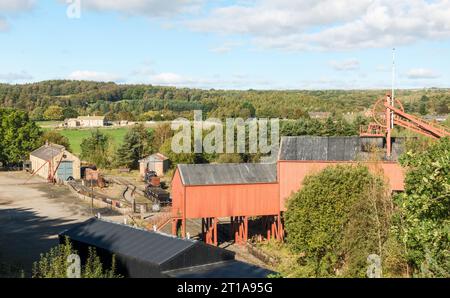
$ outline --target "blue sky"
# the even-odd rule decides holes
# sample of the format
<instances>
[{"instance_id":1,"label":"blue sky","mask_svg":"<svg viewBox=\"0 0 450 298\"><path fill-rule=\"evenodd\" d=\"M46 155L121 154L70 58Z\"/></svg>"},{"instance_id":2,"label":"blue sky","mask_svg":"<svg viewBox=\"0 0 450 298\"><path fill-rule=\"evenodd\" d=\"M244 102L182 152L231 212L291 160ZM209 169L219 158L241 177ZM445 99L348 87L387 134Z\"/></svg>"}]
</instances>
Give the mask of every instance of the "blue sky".
<instances>
[{"instance_id":1,"label":"blue sky","mask_svg":"<svg viewBox=\"0 0 450 298\"><path fill-rule=\"evenodd\" d=\"M396 47L396 81L399 88L450 87L450 1L400 0L395 1L375 0L350 1L346 0L255 0L222 1L184 0L14 0L0 0L0 82L22 83L53 79L82 79L123 83L140 83L186 87L226 89L328 89L389 88L391 81L391 49ZM80 18L70 18L67 12L76 12L80 2Z\"/></svg>"}]
</instances>

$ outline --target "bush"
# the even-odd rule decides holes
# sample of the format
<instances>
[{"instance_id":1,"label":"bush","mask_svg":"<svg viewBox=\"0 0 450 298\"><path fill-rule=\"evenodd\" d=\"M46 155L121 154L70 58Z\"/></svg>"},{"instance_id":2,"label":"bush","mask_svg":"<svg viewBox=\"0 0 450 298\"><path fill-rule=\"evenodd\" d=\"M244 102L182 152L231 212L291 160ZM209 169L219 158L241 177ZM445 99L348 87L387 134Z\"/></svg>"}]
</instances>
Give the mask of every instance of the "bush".
<instances>
[{"instance_id":1,"label":"bush","mask_svg":"<svg viewBox=\"0 0 450 298\"><path fill-rule=\"evenodd\" d=\"M68 238L66 238L64 244L60 244L41 256L39 261L33 264L33 278L67 278L67 271L70 265L68 257L73 254L77 254ZM116 274L115 261L115 256L112 257L112 264L110 269L105 270L102 265L100 259L96 253L95 248L89 247L88 252L88 256L85 264L81 266L81 278L117 278L122 276Z\"/></svg>"},{"instance_id":2,"label":"bush","mask_svg":"<svg viewBox=\"0 0 450 298\"><path fill-rule=\"evenodd\" d=\"M333 276L343 276L362 277L366 275L368 255L373 254L383 255L383 244L388 236L391 206L383 179L370 173L367 167L361 166L337 166L327 168L318 174L304 178L304 187L290 198L285 216L287 243L293 252L297 253L299 257L297 266L303 267L303 270L294 269L308 276L322 277Z\"/></svg>"},{"instance_id":3,"label":"bush","mask_svg":"<svg viewBox=\"0 0 450 298\"><path fill-rule=\"evenodd\" d=\"M405 192L399 195L397 199L401 214L401 223L399 227L400 237L407 249L407 259L412 266L414 275L429 277L450 277L450 167L450 138L445 138L432 145L426 150L417 152L409 151L401 158L401 163L408 169L405 181Z\"/></svg>"}]
</instances>

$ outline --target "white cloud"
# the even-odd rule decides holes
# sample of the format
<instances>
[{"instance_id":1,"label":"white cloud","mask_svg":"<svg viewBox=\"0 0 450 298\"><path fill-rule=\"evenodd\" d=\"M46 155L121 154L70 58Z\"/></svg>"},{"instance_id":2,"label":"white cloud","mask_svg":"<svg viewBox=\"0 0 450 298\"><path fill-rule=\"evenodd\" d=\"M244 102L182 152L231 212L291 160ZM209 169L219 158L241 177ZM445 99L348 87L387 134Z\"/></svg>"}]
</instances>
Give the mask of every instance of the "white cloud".
<instances>
[{"instance_id":1,"label":"white cloud","mask_svg":"<svg viewBox=\"0 0 450 298\"><path fill-rule=\"evenodd\" d=\"M123 81L123 78L115 74L103 72L99 72L86 70L77 70L68 75L67 79L74 80L83 80L92 81L113 82L119 82Z\"/></svg>"},{"instance_id":2,"label":"white cloud","mask_svg":"<svg viewBox=\"0 0 450 298\"><path fill-rule=\"evenodd\" d=\"M34 0L13 0L15 1L7 0L0 0L0 32L4 32L9 30L10 27L8 22L5 16L8 15L15 15L22 12L30 10L34 7L36 1Z\"/></svg>"},{"instance_id":3,"label":"white cloud","mask_svg":"<svg viewBox=\"0 0 450 298\"><path fill-rule=\"evenodd\" d=\"M143 15L153 17L159 17L170 16L182 13L188 13L193 12L199 9L203 1L201 0L117 0L113 1L109 0L82 0L82 9L88 9L100 11L112 11L127 15Z\"/></svg>"},{"instance_id":4,"label":"white cloud","mask_svg":"<svg viewBox=\"0 0 450 298\"><path fill-rule=\"evenodd\" d=\"M167 72L168 73L161 73L154 75L150 76L150 80L152 84L159 85L175 85L173 86L180 85L184 85L193 83L195 82L188 78L175 73L171 73Z\"/></svg>"},{"instance_id":5,"label":"white cloud","mask_svg":"<svg viewBox=\"0 0 450 298\"><path fill-rule=\"evenodd\" d=\"M33 8L34 5L36 1L34 0L0 0L0 13L11 12L19 12Z\"/></svg>"},{"instance_id":6,"label":"white cloud","mask_svg":"<svg viewBox=\"0 0 450 298\"><path fill-rule=\"evenodd\" d=\"M170 72L163 73L160 73L150 76L148 83L155 85L171 86L180 87L201 88L208 89L212 88L225 89L244 89L255 88L264 89L273 88L277 85L275 82L259 78L251 77L244 75L234 75L228 78L224 78L219 75L215 75L207 77L193 77Z\"/></svg>"},{"instance_id":7,"label":"white cloud","mask_svg":"<svg viewBox=\"0 0 450 298\"><path fill-rule=\"evenodd\" d=\"M33 79L33 77L25 71L20 71L22 72L12 72L1 74L0 72L0 81L11 83L22 81L29 81Z\"/></svg>"},{"instance_id":8,"label":"white cloud","mask_svg":"<svg viewBox=\"0 0 450 298\"><path fill-rule=\"evenodd\" d=\"M412 43L422 40L432 40L450 37L450 0L427 1L423 0L362 0L358 1L346 0L308 0L302 1L280 0L262 0L250 3L217 8L204 18L187 22L188 26L194 30L205 32L214 32L222 34L242 35L250 37L257 46L265 48L275 48L288 51L309 50L342 50L360 48L390 47L394 45L403 45Z\"/></svg>"},{"instance_id":9,"label":"white cloud","mask_svg":"<svg viewBox=\"0 0 450 298\"><path fill-rule=\"evenodd\" d=\"M418 68L414 69L412 69L407 72L407 74L406 74L409 79L434 79L440 77L440 75L434 71L430 69Z\"/></svg>"},{"instance_id":10,"label":"white cloud","mask_svg":"<svg viewBox=\"0 0 450 298\"><path fill-rule=\"evenodd\" d=\"M331 61L330 64L333 68L334 69L338 71L346 71L355 70L359 69L360 63L358 60L354 59L348 59L350 60L338 61Z\"/></svg>"},{"instance_id":11,"label":"white cloud","mask_svg":"<svg viewBox=\"0 0 450 298\"><path fill-rule=\"evenodd\" d=\"M227 53L231 51L235 48L241 45L241 44L242 43L238 42L228 41L230 42L226 42L221 45L210 49L210 51L215 53L222 54Z\"/></svg>"}]
</instances>

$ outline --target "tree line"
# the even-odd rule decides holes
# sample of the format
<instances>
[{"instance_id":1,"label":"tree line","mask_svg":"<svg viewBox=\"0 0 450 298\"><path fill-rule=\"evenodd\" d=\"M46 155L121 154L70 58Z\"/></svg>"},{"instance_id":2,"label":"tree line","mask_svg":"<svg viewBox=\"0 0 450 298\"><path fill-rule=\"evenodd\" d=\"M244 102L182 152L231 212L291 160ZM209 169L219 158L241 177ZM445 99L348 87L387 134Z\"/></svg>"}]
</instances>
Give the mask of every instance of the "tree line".
<instances>
[{"instance_id":1,"label":"tree line","mask_svg":"<svg viewBox=\"0 0 450 298\"><path fill-rule=\"evenodd\" d=\"M19 85L0 84L0 104L5 107L16 108L30 112L32 120L59 120L79 115L95 114L106 116L108 120L155 120L162 119L169 120L181 116L189 116L189 112L195 109L205 111L205 117L216 117L221 118L241 116L249 116L289 119L297 119L311 112L319 111L330 112L336 115L362 112L371 107L377 99L384 96L386 90L320 90L316 91L300 90L281 91L269 90L265 91L251 90L240 91L236 90L209 90L141 85L118 85L114 83L58 80ZM443 114L448 113L450 102L450 91L446 89L424 89L422 90L398 90L396 94L403 102L407 112L420 113Z\"/></svg>"}]
</instances>

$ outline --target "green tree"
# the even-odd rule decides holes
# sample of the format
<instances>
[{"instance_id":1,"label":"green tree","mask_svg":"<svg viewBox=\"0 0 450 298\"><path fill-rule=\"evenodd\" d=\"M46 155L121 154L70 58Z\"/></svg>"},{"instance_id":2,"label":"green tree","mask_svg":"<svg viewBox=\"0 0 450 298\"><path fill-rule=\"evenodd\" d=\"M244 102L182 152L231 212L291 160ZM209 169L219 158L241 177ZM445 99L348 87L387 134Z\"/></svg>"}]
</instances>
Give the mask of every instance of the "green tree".
<instances>
[{"instance_id":1,"label":"green tree","mask_svg":"<svg viewBox=\"0 0 450 298\"><path fill-rule=\"evenodd\" d=\"M63 119L74 118L78 117L79 115L76 109L75 109L71 107L65 107L63 110Z\"/></svg>"},{"instance_id":2,"label":"green tree","mask_svg":"<svg viewBox=\"0 0 450 298\"><path fill-rule=\"evenodd\" d=\"M41 107L36 107L30 114L30 119L34 121L39 121L44 120L44 115L45 109Z\"/></svg>"},{"instance_id":3,"label":"green tree","mask_svg":"<svg viewBox=\"0 0 450 298\"><path fill-rule=\"evenodd\" d=\"M117 150L117 165L121 166L125 166L131 168L137 168L138 164L138 160L142 158L152 152L153 152L152 144L153 136L151 131L144 127L145 126L141 124L135 126L129 130L125 136L122 146Z\"/></svg>"},{"instance_id":4,"label":"green tree","mask_svg":"<svg viewBox=\"0 0 450 298\"><path fill-rule=\"evenodd\" d=\"M62 120L64 119L63 108L59 107L61 106L56 106L54 105L49 107L45 110L45 111L43 115L45 120Z\"/></svg>"},{"instance_id":5,"label":"green tree","mask_svg":"<svg viewBox=\"0 0 450 298\"><path fill-rule=\"evenodd\" d=\"M153 143L152 145L155 150L160 150L160 148L166 140L167 140L172 137L174 133L171 128L170 124L166 123L164 123L156 126L153 133Z\"/></svg>"},{"instance_id":6,"label":"green tree","mask_svg":"<svg viewBox=\"0 0 450 298\"><path fill-rule=\"evenodd\" d=\"M160 149L160 152L170 159L171 164L174 166L178 164L190 164L197 163L196 161L202 162L202 158L201 154L189 153L176 153L172 151L172 138L166 140L163 144Z\"/></svg>"},{"instance_id":7,"label":"green tree","mask_svg":"<svg viewBox=\"0 0 450 298\"><path fill-rule=\"evenodd\" d=\"M383 244L387 239L389 227L390 209L390 202L387 196L383 179L370 173L367 167L361 166L337 166L327 168L316 175L305 177L303 188L289 199L285 219L287 243L294 253L299 254L298 266L293 266L293 270L297 270L300 276L313 276L317 277L338 276L364 277L367 269L366 261L369 254L383 255Z\"/></svg>"},{"instance_id":8,"label":"green tree","mask_svg":"<svg viewBox=\"0 0 450 298\"><path fill-rule=\"evenodd\" d=\"M42 133L41 129L34 122L29 119L28 113L14 109L0 109L0 162L5 163L18 163L28 158L28 154L39 146Z\"/></svg>"},{"instance_id":9,"label":"green tree","mask_svg":"<svg viewBox=\"0 0 450 298\"><path fill-rule=\"evenodd\" d=\"M70 143L68 138L62 135L57 131L53 130L49 130L44 132L41 138L41 142L43 145L46 141L47 142L64 146L66 149L70 151Z\"/></svg>"},{"instance_id":10,"label":"green tree","mask_svg":"<svg viewBox=\"0 0 450 298\"><path fill-rule=\"evenodd\" d=\"M428 110L427 103L423 102L422 101L419 105L419 113L422 115L426 115L428 114Z\"/></svg>"},{"instance_id":11,"label":"green tree","mask_svg":"<svg viewBox=\"0 0 450 298\"><path fill-rule=\"evenodd\" d=\"M101 130L96 129L96 130L92 132L90 138L83 139L80 146L81 150L81 158L86 161L93 163L99 167L110 167L110 161L108 157L109 155L109 148L110 144L109 137L100 131Z\"/></svg>"},{"instance_id":12,"label":"green tree","mask_svg":"<svg viewBox=\"0 0 450 298\"><path fill-rule=\"evenodd\" d=\"M69 256L78 253L74 249L69 239L67 237L64 243L50 249L50 251L44 254L41 254L39 261L33 264L33 270L32 274L33 278L67 278L67 270L71 264L69 262ZM116 273L115 255L112 255L111 268L105 270L96 252L95 248L89 247L88 250L88 255L84 265L81 266L80 278L120 278L121 276Z\"/></svg>"},{"instance_id":13,"label":"green tree","mask_svg":"<svg viewBox=\"0 0 450 298\"><path fill-rule=\"evenodd\" d=\"M397 196L397 202L400 208L401 214L400 236L407 248L407 258L413 269L413 274L430 277L450 277L450 157L450 139L445 137L425 150L419 152L409 151L401 157L401 164L407 168L405 183L405 192Z\"/></svg>"}]
</instances>

